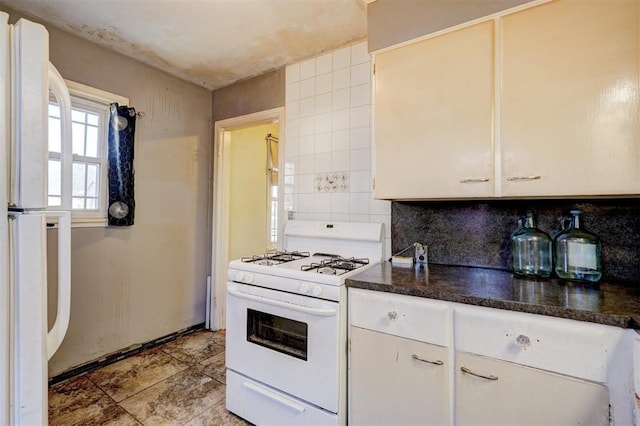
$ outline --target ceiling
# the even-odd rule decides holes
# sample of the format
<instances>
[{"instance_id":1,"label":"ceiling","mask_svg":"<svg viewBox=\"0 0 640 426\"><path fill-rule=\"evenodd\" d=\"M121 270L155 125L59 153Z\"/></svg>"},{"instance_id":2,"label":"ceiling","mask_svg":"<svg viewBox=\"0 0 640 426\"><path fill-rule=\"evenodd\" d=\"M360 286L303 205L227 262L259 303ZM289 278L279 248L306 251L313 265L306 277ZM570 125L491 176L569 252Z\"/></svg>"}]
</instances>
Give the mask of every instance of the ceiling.
<instances>
[{"instance_id":1,"label":"ceiling","mask_svg":"<svg viewBox=\"0 0 640 426\"><path fill-rule=\"evenodd\" d=\"M237 81L249 78L354 42L366 38L367 26L365 0L0 0L0 6L6 6L26 15L35 17L50 25L131 57L183 79L212 90L227 86Z\"/></svg>"}]
</instances>

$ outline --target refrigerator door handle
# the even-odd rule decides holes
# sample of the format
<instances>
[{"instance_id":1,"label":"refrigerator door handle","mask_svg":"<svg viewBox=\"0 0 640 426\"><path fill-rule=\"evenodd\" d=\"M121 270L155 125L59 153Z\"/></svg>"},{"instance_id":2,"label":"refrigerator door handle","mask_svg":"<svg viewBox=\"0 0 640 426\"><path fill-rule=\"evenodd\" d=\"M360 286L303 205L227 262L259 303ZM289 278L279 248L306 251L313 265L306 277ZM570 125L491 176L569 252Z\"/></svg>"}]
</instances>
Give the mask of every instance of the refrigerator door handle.
<instances>
[{"instance_id":1,"label":"refrigerator door handle","mask_svg":"<svg viewBox=\"0 0 640 426\"><path fill-rule=\"evenodd\" d=\"M60 110L61 118L60 122L61 126L61 168L62 172L61 181L61 210L71 210L72 206L71 199L72 177L72 161L73 156L72 151L71 128L71 101L68 89L64 80L52 63L49 63L49 89L56 97Z\"/></svg>"},{"instance_id":2,"label":"refrigerator door handle","mask_svg":"<svg viewBox=\"0 0 640 426\"><path fill-rule=\"evenodd\" d=\"M51 329L47 335L47 356L49 360L60 346L67 331L70 317L71 289L71 212L67 211L47 211L47 215L58 216L58 289L57 312L55 321Z\"/></svg>"}]
</instances>

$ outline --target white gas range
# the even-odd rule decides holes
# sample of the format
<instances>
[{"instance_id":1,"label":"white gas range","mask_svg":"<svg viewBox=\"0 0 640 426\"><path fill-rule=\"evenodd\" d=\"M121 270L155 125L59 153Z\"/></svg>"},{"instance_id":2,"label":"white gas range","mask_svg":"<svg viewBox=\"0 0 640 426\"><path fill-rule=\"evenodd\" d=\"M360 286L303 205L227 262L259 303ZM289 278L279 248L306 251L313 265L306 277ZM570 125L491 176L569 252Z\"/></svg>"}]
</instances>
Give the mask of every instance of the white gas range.
<instances>
[{"instance_id":1,"label":"white gas range","mask_svg":"<svg viewBox=\"0 0 640 426\"><path fill-rule=\"evenodd\" d=\"M346 358L347 354L346 321L346 279L380 262L383 256L382 224L330 222L288 221L285 229L284 252L269 253L231 261L229 265L227 291L227 341L226 345L227 383L226 405L229 410L255 424L316 424L337 425L346 423Z\"/></svg>"}]
</instances>

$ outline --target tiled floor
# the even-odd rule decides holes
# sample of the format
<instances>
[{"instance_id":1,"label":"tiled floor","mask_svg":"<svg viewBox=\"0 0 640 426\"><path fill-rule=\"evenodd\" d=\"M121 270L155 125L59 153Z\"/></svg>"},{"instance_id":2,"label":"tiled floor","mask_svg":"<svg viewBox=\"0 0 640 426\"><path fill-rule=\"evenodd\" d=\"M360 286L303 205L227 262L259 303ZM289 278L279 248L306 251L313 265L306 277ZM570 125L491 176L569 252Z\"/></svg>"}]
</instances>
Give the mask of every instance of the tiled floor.
<instances>
[{"instance_id":1,"label":"tiled floor","mask_svg":"<svg viewBox=\"0 0 640 426\"><path fill-rule=\"evenodd\" d=\"M49 425L186 425L190 426L205 425L248 425L248 423L225 410L225 334L201 330L94 371L53 386L49 390Z\"/></svg>"}]
</instances>

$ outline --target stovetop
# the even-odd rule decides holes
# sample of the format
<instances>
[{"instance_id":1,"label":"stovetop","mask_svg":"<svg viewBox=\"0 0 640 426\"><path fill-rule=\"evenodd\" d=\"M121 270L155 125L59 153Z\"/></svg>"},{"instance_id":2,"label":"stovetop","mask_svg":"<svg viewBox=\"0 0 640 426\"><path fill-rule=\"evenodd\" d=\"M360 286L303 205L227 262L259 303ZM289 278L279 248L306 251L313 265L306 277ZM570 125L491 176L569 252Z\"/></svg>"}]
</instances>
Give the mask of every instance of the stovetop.
<instances>
[{"instance_id":1,"label":"stovetop","mask_svg":"<svg viewBox=\"0 0 640 426\"><path fill-rule=\"evenodd\" d=\"M369 258L349 257L345 257L337 254L319 253L315 253L312 255L308 252L303 252L295 251L291 252L283 251L278 251L242 258L241 262L255 265L280 267L292 270L296 270L327 275L341 275L357 269L369 264Z\"/></svg>"}]
</instances>

